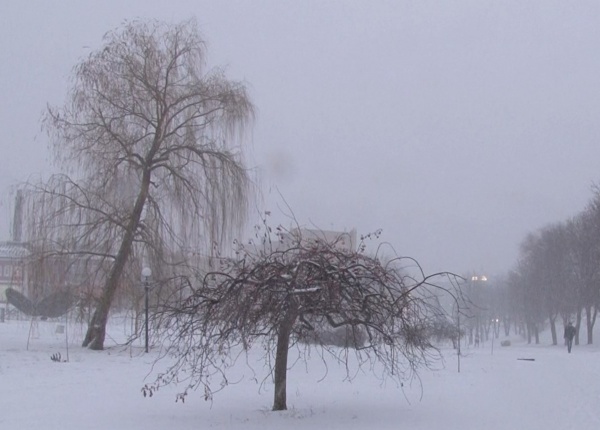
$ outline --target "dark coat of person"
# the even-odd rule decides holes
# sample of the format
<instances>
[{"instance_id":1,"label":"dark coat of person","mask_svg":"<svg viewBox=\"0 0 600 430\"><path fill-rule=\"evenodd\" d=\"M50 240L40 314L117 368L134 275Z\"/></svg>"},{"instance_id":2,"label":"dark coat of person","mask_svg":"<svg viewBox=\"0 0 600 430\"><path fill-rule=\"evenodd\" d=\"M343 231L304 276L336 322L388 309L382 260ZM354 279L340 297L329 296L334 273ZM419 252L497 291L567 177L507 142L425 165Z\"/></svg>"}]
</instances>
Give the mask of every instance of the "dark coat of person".
<instances>
[{"instance_id":1,"label":"dark coat of person","mask_svg":"<svg viewBox=\"0 0 600 430\"><path fill-rule=\"evenodd\" d=\"M569 324L565 327L564 332L564 338L570 340L572 340L575 336L576 332L576 328L571 324Z\"/></svg>"}]
</instances>

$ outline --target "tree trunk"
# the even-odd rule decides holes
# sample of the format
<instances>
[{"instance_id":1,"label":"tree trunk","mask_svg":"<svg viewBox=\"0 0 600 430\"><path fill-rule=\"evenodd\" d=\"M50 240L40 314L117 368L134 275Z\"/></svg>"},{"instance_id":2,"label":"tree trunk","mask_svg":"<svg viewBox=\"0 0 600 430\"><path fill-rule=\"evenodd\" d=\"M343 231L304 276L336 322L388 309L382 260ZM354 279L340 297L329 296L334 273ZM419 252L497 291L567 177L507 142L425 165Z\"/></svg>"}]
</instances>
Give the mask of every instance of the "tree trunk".
<instances>
[{"instance_id":1,"label":"tree trunk","mask_svg":"<svg viewBox=\"0 0 600 430\"><path fill-rule=\"evenodd\" d=\"M82 344L83 347L88 347L93 350L102 350L105 338L107 319L108 321L109 306L104 305L104 299L97 306L94 312L92 319L89 324L85 337Z\"/></svg>"},{"instance_id":2,"label":"tree trunk","mask_svg":"<svg viewBox=\"0 0 600 430\"><path fill-rule=\"evenodd\" d=\"M82 346L94 350L103 350L108 316L113 299L118 286L127 261L131 253L134 236L139 224L144 205L147 199L150 181L150 173L147 169L143 174L141 188L136 200L131 216L130 220L127 226L116 257L108 278L103 289L101 298L96 308L82 344Z\"/></svg>"},{"instance_id":3,"label":"tree trunk","mask_svg":"<svg viewBox=\"0 0 600 430\"><path fill-rule=\"evenodd\" d=\"M123 271L123 267L119 269L115 268L111 271L111 275L107 281L103 290L101 299L95 310L82 344L82 346L94 350L102 350L104 347L104 343L106 332L106 327L111 304L118 286L118 282ZM122 267L130 254L130 250L119 258L123 261ZM117 260L114 265L117 266Z\"/></svg>"},{"instance_id":4,"label":"tree trunk","mask_svg":"<svg viewBox=\"0 0 600 430\"><path fill-rule=\"evenodd\" d=\"M582 311L581 308L579 308L576 315L576 328L575 345L579 345L579 336L581 324Z\"/></svg>"},{"instance_id":5,"label":"tree trunk","mask_svg":"<svg viewBox=\"0 0 600 430\"><path fill-rule=\"evenodd\" d=\"M593 313L591 307L592 306L586 306L586 316L587 338L587 343L589 344L593 344L593 330L597 314L597 310L595 307Z\"/></svg>"},{"instance_id":6,"label":"tree trunk","mask_svg":"<svg viewBox=\"0 0 600 430\"><path fill-rule=\"evenodd\" d=\"M489 319L483 324L483 327L485 331L485 339L487 342L490 338L490 336L491 320L490 322ZM493 334L492 335L493 337Z\"/></svg>"},{"instance_id":7,"label":"tree trunk","mask_svg":"<svg viewBox=\"0 0 600 430\"><path fill-rule=\"evenodd\" d=\"M549 317L551 332L553 345L557 345L558 344L557 339L557 334L555 321L556 319L556 315L552 315L552 312Z\"/></svg>"},{"instance_id":8,"label":"tree trunk","mask_svg":"<svg viewBox=\"0 0 600 430\"><path fill-rule=\"evenodd\" d=\"M505 316L503 319L504 332L506 337L508 337L510 334L510 329L511 323L510 318Z\"/></svg>"},{"instance_id":9,"label":"tree trunk","mask_svg":"<svg viewBox=\"0 0 600 430\"><path fill-rule=\"evenodd\" d=\"M295 311L288 311L289 313L286 317L280 324L278 331L275 362L274 377L274 384L275 382L273 411L287 410L287 396L286 392L287 384L287 367L290 336L292 329L296 319Z\"/></svg>"}]
</instances>

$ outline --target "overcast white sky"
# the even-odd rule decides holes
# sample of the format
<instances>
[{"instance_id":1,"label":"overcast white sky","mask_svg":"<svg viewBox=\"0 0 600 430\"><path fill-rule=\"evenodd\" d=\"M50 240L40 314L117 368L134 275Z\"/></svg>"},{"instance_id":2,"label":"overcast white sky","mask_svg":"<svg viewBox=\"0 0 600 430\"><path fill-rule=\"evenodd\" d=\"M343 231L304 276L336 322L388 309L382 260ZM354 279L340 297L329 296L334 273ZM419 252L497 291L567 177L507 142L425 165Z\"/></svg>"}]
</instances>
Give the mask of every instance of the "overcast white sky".
<instances>
[{"instance_id":1,"label":"overcast white sky","mask_svg":"<svg viewBox=\"0 0 600 430\"><path fill-rule=\"evenodd\" d=\"M10 188L30 176L49 172L46 136L40 131L40 115L47 103L59 105L67 89L71 67L101 43L102 35L128 18L154 18L175 22L195 16L209 45L209 64L227 66L229 78L246 81L259 112L252 135L250 163L262 170L263 209L278 213L279 190L302 225L366 233L380 228L399 254L417 257L427 272L440 271L500 273L513 267L524 235L551 222L562 221L582 210L591 196L591 185L600 180L600 1L523 0L263 1L78 1L5 1L0 4L0 142L3 160L0 170L0 239L8 239L11 210ZM276 214L275 221L289 222Z\"/></svg>"}]
</instances>

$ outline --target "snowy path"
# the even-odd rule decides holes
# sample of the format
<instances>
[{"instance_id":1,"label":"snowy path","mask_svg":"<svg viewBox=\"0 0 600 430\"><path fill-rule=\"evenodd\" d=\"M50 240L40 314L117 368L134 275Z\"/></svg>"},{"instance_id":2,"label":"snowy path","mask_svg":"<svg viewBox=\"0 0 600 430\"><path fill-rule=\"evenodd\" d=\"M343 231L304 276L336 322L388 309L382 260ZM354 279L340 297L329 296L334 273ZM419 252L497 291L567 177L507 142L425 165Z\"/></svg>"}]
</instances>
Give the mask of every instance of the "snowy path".
<instances>
[{"instance_id":1,"label":"snowy path","mask_svg":"<svg viewBox=\"0 0 600 430\"><path fill-rule=\"evenodd\" d=\"M240 369L247 379L216 395L213 407L202 399L201 393L193 393L184 404L174 402L175 387L162 390L152 399L143 399L140 389L150 368L151 356L145 356L140 348L125 350L115 348L104 352L87 351L72 345L69 363L54 363L49 356L58 351L65 355L64 339L54 333L54 323L40 324L39 337L32 340L29 351L25 350L28 326L25 322L0 323L0 429L43 429L47 430L94 429L212 429L279 430L283 428L298 429L351 429L478 430L594 429L600 424L599 398L600 349L580 345L569 355L563 347L515 345L507 348L497 348L492 356L487 346L477 350L467 350L461 361L461 373L457 373L456 358L448 349L445 366L437 371L421 371L423 392L416 381L404 387L404 391L392 384L383 385L370 375L361 375L352 383L344 382L340 371L330 366L328 378L319 383L325 369L315 360L306 368L298 366L291 371L288 380L288 412L270 413L272 389L269 385L261 391L256 383L250 380L248 369ZM534 358L536 361L518 361L519 357Z\"/></svg>"},{"instance_id":2,"label":"snowy path","mask_svg":"<svg viewBox=\"0 0 600 430\"><path fill-rule=\"evenodd\" d=\"M478 429L547 429L595 428L600 422L598 407L600 392L597 384L600 368L597 361L600 356L597 351L582 346L569 355L562 347L520 346L497 350L492 357L489 351L480 350L463 359L463 370L460 375L443 372L443 387L434 394L437 406L435 415L441 417L440 421L433 425L427 417L427 424L413 428ZM425 399L422 403L413 406L422 418L432 403ZM517 358L534 358L536 361L521 361ZM430 385L435 385L434 378L430 378Z\"/></svg>"}]
</instances>

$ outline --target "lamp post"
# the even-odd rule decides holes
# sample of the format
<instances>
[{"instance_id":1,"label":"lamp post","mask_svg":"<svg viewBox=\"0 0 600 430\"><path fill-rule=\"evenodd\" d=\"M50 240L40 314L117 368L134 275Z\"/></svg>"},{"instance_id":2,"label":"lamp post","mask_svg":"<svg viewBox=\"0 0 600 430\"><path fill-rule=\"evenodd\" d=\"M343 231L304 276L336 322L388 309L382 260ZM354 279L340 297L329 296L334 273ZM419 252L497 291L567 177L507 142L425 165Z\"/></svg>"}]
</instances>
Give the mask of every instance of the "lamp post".
<instances>
[{"instance_id":1,"label":"lamp post","mask_svg":"<svg viewBox=\"0 0 600 430\"><path fill-rule=\"evenodd\" d=\"M487 316L482 314L482 310L489 305L489 291L482 291L484 284L488 281L488 277L485 275L476 275L471 277L470 290L469 298L474 305L476 310L475 313L475 346L479 346L480 341L483 345L485 334L487 333L484 329L482 321L482 316ZM472 341L472 335L470 335L470 341Z\"/></svg>"},{"instance_id":2,"label":"lamp post","mask_svg":"<svg viewBox=\"0 0 600 430\"><path fill-rule=\"evenodd\" d=\"M151 269L147 267L144 267L141 272L142 278L143 283L144 281L145 297L145 352L148 353L149 351L149 279L152 273Z\"/></svg>"},{"instance_id":3,"label":"lamp post","mask_svg":"<svg viewBox=\"0 0 600 430\"><path fill-rule=\"evenodd\" d=\"M454 301L454 303L453 308L455 305L456 309L457 319L457 328L458 332L457 336L458 340L457 347L457 357L458 373L460 373L460 368L461 362L460 364L461 352L461 337L460 314L460 305L458 299L455 295L450 292L449 293Z\"/></svg>"},{"instance_id":4,"label":"lamp post","mask_svg":"<svg viewBox=\"0 0 600 430\"><path fill-rule=\"evenodd\" d=\"M461 337L460 316L460 307L457 299L455 297L457 308L457 316L458 336L458 342L457 355L458 369L458 373L460 373L460 366L461 346Z\"/></svg>"}]
</instances>

